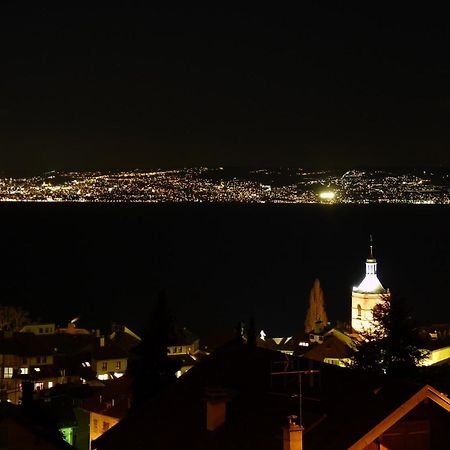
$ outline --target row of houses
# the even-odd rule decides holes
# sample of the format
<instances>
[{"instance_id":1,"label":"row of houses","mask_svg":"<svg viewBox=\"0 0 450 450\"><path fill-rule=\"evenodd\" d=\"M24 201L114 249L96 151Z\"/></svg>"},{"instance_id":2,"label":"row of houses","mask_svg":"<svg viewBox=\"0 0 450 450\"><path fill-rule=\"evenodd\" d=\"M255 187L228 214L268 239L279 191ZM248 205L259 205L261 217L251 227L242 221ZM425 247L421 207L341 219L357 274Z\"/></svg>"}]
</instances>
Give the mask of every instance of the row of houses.
<instances>
[{"instance_id":1,"label":"row of houses","mask_svg":"<svg viewBox=\"0 0 450 450\"><path fill-rule=\"evenodd\" d=\"M59 328L52 323L43 323L27 325L18 332L0 332L0 389L2 404L10 405L4 409L8 422L15 418L23 418L24 414L18 413L25 404L25 391L31 389L31 399L35 408L42 414L53 417L57 428L66 442L81 450L88 450L90 442L117 423L128 411L132 401L130 376L126 375L130 359L135 357L133 351L142 339L126 326L113 325L111 333L104 335L97 330L91 331L77 327L75 319L65 327ZM198 338L184 328L178 326L175 339L167 349L168 356L177 360L179 369L177 377L186 372L206 354L200 351ZM22 426L24 421L19 420L18 430Z\"/></svg>"},{"instance_id":2,"label":"row of houses","mask_svg":"<svg viewBox=\"0 0 450 450\"><path fill-rule=\"evenodd\" d=\"M179 381L173 389L158 400L157 408L152 401L130 415L132 381L127 371L133 348L140 342L140 337L124 326L114 326L108 335L76 327L76 323L69 323L67 327L58 329L52 324L38 324L26 326L19 333L4 333L0 335L1 383L2 404L8 403L10 409L3 407L6 423L21 415L14 412L15 405L23 403L25 386L33 385L33 402L47 415L57 417L57 428L67 442L81 450L96 448L100 450L118 448L113 442L120 442L115 433L123 428L125 433L133 433L135 420L151 420L162 425L174 408L183 410L198 422L189 426L190 433L198 433L198 437L187 435L200 448L210 441L219 448L231 448L232 441L248 441L247 447L240 443L239 448L254 448L259 438L252 432L246 438L234 429L229 437L229 447L214 441L229 428L228 419L242 407L239 397L266 429L261 434L265 442L273 441L273 446L266 445L260 448L279 448L279 440L295 439L300 429L305 446L318 424L310 418L330 417L334 402L342 403L344 399L335 399L329 391L341 391L339 384L345 378L355 378L346 369L344 377L339 366L344 366L356 334L340 330L323 328L320 323L310 334L300 333L286 338L271 338L262 333L255 340L256 350L244 345L233 346L238 341L230 335L221 340L206 340L201 349L198 337L179 327L173 342L167 349L167 356L180 362ZM436 325L419 330L423 341L430 350L431 359L437 367L447 364L446 348L450 334L450 326ZM410 390L399 400L406 402L418 394L421 399L417 405L430 400L447 410L446 396L429 386L408 384ZM368 395L364 388L379 390L370 380L365 387L355 380L344 394L350 397ZM159 428L145 441L134 442L135 448L153 443L156 448L174 448L159 440ZM254 393L254 405L247 405L247 388L257 387L260 376L271 382ZM316 374L305 378L303 405L298 404L298 372ZM393 428L386 435L386 429L376 438L386 442L397 426L408 428L402 415L398 420L389 422ZM392 394L392 385L378 379L383 392ZM422 424L427 442L431 442L431 426ZM241 412L243 423L251 422L246 409ZM423 405L413 412L421 417L426 409ZM385 396L377 395L376 402L386 401ZM298 424L298 419L288 417L303 416L304 422ZM19 420L17 430L27 422ZM285 405L281 397L291 398ZM295 444L287 442L288 448L295 448ZM303 448L315 448L311 442ZM399 383L396 389L403 390L403 384ZM183 404L187 396L190 407ZM317 401L322 407L316 412ZM147 430L143 422L141 432ZM269 429L273 434L271 439L268 435ZM362 408L370 407L368 402Z\"/></svg>"},{"instance_id":3,"label":"row of houses","mask_svg":"<svg viewBox=\"0 0 450 450\"><path fill-rule=\"evenodd\" d=\"M19 332L12 333L4 332L0 333L0 355L1 361L0 380L1 398L16 404L20 403L23 380L33 380L35 391L42 391L53 387L58 384L75 383L81 382L96 385L100 381L121 377L126 371L130 349L139 342L139 337L125 327L116 327L109 336L103 336L98 332L92 332L77 328L72 323L66 328L57 330L53 324L39 324L25 327Z\"/></svg>"},{"instance_id":4,"label":"row of houses","mask_svg":"<svg viewBox=\"0 0 450 450\"><path fill-rule=\"evenodd\" d=\"M125 416L120 422L90 443L93 450L140 449L206 449L229 450L238 448L244 450L373 450L378 449L401 450L446 450L450 441L450 400L445 394L429 385L359 373L348 369L247 344L235 340L218 349L182 377L172 387Z\"/></svg>"}]
</instances>

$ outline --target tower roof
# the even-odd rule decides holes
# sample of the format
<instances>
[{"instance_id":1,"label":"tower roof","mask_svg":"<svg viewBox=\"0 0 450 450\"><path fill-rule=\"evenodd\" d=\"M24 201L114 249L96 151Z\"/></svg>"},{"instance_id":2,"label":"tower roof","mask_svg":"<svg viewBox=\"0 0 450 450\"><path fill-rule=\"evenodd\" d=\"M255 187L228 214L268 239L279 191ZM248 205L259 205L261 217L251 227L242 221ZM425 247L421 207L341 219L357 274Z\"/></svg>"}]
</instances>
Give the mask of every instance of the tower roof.
<instances>
[{"instance_id":1,"label":"tower roof","mask_svg":"<svg viewBox=\"0 0 450 450\"><path fill-rule=\"evenodd\" d=\"M353 288L353 292L361 293L365 293L382 294L386 293L386 290L381 283L376 275L366 275L362 282L358 286Z\"/></svg>"},{"instance_id":2,"label":"tower roof","mask_svg":"<svg viewBox=\"0 0 450 450\"><path fill-rule=\"evenodd\" d=\"M369 257L366 260L366 276L358 286L353 288L353 292L364 293L378 294L382 294L386 293L386 289L382 285L377 276L377 263L376 259L373 254L373 242L372 235L370 235Z\"/></svg>"}]
</instances>

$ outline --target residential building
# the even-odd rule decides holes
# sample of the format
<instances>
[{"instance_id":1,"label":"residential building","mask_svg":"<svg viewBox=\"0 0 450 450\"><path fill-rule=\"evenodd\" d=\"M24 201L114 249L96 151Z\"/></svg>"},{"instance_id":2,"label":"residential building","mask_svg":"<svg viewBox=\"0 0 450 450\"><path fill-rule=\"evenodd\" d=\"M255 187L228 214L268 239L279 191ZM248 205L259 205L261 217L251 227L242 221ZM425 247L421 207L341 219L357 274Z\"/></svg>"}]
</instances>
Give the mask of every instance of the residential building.
<instances>
[{"instance_id":1,"label":"residential building","mask_svg":"<svg viewBox=\"0 0 450 450\"><path fill-rule=\"evenodd\" d=\"M123 377L106 382L104 388L100 389L92 396L83 403L83 409L89 412L89 440L90 442L96 439L115 425L125 416L130 408L132 399L131 388L131 380L129 376L125 375Z\"/></svg>"},{"instance_id":2,"label":"residential building","mask_svg":"<svg viewBox=\"0 0 450 450\"><path fill-rule=\"evenodd\" d=\"M368 450L384 448L391 450L447 450L450 439L450 399L430 386L390 380L384 377L370 377L342 368L247 345L232 343L216 351L201 364L195 366L170 389L125 417L118 426L113 427L92 443L92 450L113 450L127 448L146 448L170 450L186 449L205 450L213 448L219 450L243 449L248 450L279 450L286 449L325 450ZM303 396L299 404L298 392L301 386Z\"/></svg>"}]
</instances>

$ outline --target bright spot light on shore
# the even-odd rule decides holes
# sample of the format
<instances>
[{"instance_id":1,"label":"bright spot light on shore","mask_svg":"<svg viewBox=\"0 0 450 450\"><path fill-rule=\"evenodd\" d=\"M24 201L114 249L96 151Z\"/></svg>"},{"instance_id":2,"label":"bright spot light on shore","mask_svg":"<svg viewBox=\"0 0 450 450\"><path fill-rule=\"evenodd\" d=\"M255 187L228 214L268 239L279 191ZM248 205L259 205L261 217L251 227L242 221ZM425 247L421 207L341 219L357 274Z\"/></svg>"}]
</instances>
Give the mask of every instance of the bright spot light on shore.
<instances>
[{"instance_id":1,"label":"bright spot light on shore","mask_svg":"<svg viewBox=\"0 0 450 450\"><path fill-rule=\"evenodd\" d=\"M335 193L331 191L324 191L319 194L320 199L325 200L333 200L335 197Z\"/></svg>"}]
</instances>

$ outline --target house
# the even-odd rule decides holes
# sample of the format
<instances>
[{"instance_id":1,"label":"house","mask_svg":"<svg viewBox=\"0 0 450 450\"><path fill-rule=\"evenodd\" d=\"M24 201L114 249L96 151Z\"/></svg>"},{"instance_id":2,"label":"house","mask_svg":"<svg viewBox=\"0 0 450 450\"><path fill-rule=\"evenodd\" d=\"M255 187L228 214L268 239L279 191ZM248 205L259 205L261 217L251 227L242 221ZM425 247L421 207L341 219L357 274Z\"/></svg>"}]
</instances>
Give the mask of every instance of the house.
<instances>
[{"instance_id":1,"label":"house","mask_svg":"<svg viewBox=\"0 0 450 450\"><path fill-rule=\"evenodd\" d=\"M352 337L336 329L332 329L320 335L312 335L314 336L318 336L322 339L314 339L310 346L303 354L303 357L317 361L340 366L345 367L348 365L350 353L354 345Z\"/></svg>"},{"instance_id":2,"label":"house","mask_svg":"<svg viewBox=\"0 0 450 450\"><path fill-rule=\"evenodd\" d=\"M54 352L50 342L46 339L50 336L37 336L32 333L3 333L0 337L0 351L1 365L0 382L2 395L2 399L18 403L21 395L20 390L21 380L25 378L33 378L36 382L36 389L45 389L51 386L58 381L58 374L52 371L54 364Z\"/></svg>"},{"instance_id":3,"label":"house","mask_svg":"<svg viewBox=\"0 0 450 450\"><path fill-rule=\"evenodd\" d=\"M31 333L35 335L41 335L46 334L46 335L50 334L54 334L56 329L55 323L39 323L35 324L29 324L24 326L20 331L22 333Z\"/></svg>"},{"instance_id":4,"label":"house","mask_svg":"<svg viewBox=\"0 0 450 450\"><path fill-rule=\"evenodd\" d=\"M129 376L125 375L123 377L106 382L104 388L98 389L95 394L83 402L83 409L89 412L89 442L96 439L109 429L120 421L127 413L130 408L132 399L131 388L131 380Z\"/></svg>"},{"instance_id":5,"label":"house","mask_svg":"<svg viewBox=\"0 0 450 450\"><path fill-rule=\"evenodd\" d=\"M72 383L86 383L97 384L108 379L120 377L126 372L130 350L140 340L137 336L125 327L114 332L109 339L99 335L100 333L91 334L80 328L76 328L74 323L70 323L66 331L50 332L50 325L46 327L42 324L25 328L20 332L0 332L0 399L9 400L16 404L20 402L21 394L21 383L25 380L30 380L34 382L35 390L40 391L52 388L57 384Z\"/></svg>"},{"instance_id":6,"label":"house","mask_svg":"<svg viewBox=\"0 0 450 450\"><path fill-rule=\"evenodd\" d=\"M178 449L261 450L301 449L312 450L373 449L377 448L421 450L447 450L450 439L450 401L446 396L429 386L390 380L384 377L368 377L350 370L297 357L293 357L269 350L233 342L218 350L193 368L170 389L131 412L120 422L93 442L91 449L112 450L126 448ZM298 394L300 386L302 390L301 403ZM301 427L296 418L301 415Z\"/></svg>"},{"instance_id":7,"label":"house","mask_svg":"<svg viewBox=\"0 0 450 450\"><path fill-rule=\"evenodd\" d=\"M189 370L196 364L207 356L207 353L200 349L200 339L186 328L176 325L170 344L167 348L167 355L173 360L177 362L177 366L180 368L176 373L177 377L181 376Z\"/></svg>"},{"instance_id":8,"label":"house","mask_svg":"<svg viewBox=\"0 0 450 450\"><path fill-rule=\"evenodd\" d=\"M96 374L98 379L103 381L121 376L126 372L129 353L114 341L101 336L99 339L92 343L90 350L90 365Z\"/></svg>"},{"instance_id":9,"label":"house","mask_svg":"<svg viewBox=\"0 0 450 450\"><path fill-rule=\"evenodd\" d=\"M450 441L450 399L429 385L420 386L412 383L400 382L391 382L371 390L356 390L347 396L343 396L340 403L333 403L319 425L309 431L305 429L304 442L304 448L310 450L328 449L371 450L383 449L388 450L446 450Z\"/></svg>"}]
</instances>

